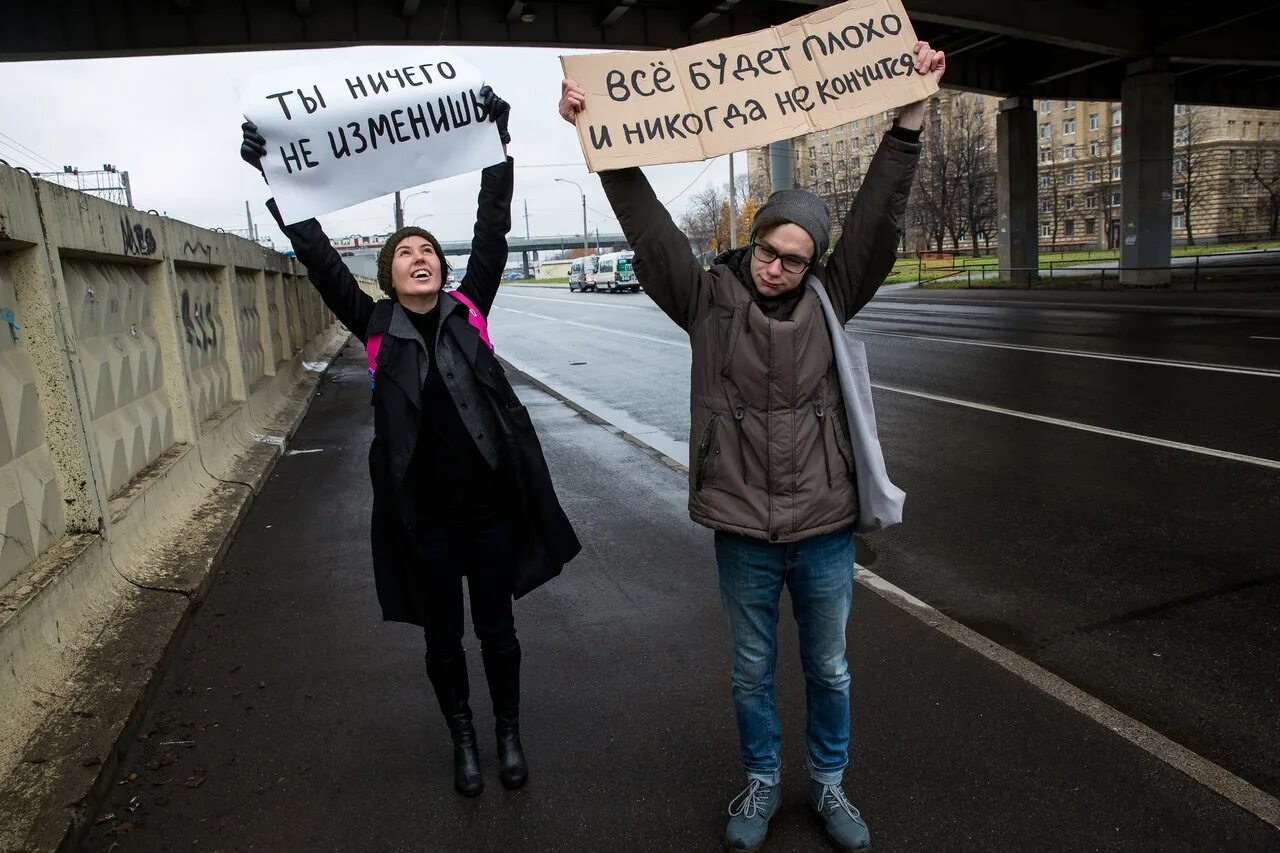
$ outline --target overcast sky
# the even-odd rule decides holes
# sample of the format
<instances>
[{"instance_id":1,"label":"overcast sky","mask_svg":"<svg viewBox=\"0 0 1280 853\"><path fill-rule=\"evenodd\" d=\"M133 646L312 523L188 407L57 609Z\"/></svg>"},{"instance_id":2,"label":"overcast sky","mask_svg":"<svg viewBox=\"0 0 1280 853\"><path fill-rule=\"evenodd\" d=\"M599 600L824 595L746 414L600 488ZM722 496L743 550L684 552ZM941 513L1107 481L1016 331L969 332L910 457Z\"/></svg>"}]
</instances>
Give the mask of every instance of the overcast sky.
<instances>
[{"instance_id":1,"label":"overcast sky","mask_svg":"<svg viewBox=\"0 0 1280 853\"><path fill-rule=\"evenodd\" d=\"M36 171L50 171L67 164L94 170L109 162L130 173L134 205L205 227L244 228L246 199L261 233L287 246L262 203L270 194L258 174L238 158L241 116L236 85L264 69L317 62L342 51L276 51L266 52L12 63L0 63L0 159ZM512 234L525 235L524 202L528 207L531 234L581 233L581 204L577 189L553 180L558 177L577 181L586 192L589 230L616 231L618 227L595 175L588 174L574 129L557 115L561 51L546 48L448 48L475 63L498 93L512 104L510 152L517 162ZM406 200L406 219L432 231L442 240L471 238L479 172L429 184L431 193ZM728 159L646 168L660 198L678 213L700 186L728 182ZM320 217L329 236L384 233L393 227L391 196ZM402 57L411 47L377 48ZM737 174L746 176L745 157L737 157Z\"/></svg>"}]
</instances>

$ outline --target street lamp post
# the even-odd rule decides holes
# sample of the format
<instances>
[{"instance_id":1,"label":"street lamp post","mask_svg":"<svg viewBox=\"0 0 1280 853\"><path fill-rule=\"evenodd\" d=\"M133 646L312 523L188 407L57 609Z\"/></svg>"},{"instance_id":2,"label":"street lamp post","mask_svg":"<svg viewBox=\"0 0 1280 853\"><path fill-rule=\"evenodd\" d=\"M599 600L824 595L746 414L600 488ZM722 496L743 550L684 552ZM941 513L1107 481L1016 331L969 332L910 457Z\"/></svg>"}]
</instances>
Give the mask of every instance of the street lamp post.
<instances>
[{"instance_id":1,"label":"street lamp post","mask_svg":"<svg viewBox=\"0 0 1280 853\"><path fill-rule=\"evenodd\" d=\"M567 179L559 178L555 178L555 181L569 183L578 188L581 196L582 203L583 225L583 245L584 259L589 253L588 236L585 195L580 185L576 182Z\"/></svg>"},{"instance_id":2,"label":"street lamp post","mask_svg":"<svg viewBox=\"0 0 1280 853\"><path fill-rule=\"evenodd\" d=\"M395 194L395 229L398 230L404 227L405 215L404 216L405 205L409 199L415 196L429 194L431 190L425 190L412 193L402 199L401 195L398 190Z\"/></svg>"}]
</instances>

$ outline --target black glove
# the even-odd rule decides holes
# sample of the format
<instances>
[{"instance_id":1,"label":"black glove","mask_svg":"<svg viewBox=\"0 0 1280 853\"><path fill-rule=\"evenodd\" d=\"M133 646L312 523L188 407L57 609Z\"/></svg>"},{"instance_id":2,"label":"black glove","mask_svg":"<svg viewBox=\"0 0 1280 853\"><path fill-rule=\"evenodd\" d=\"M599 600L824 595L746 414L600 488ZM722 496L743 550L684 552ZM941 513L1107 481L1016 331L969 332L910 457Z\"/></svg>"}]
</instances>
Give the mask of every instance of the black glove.
<instances>
[{"instance_id":1,"label":"black glove","mask_svg":"<svg viewBox=\"0 0 1280 853\"><path fill-rule=\"evenodd\" d=\"M241 158L247 163L262 173L263 169L260 159L267 153L265 139L258 131L256 124L247 120L242 125L243 139L240 151Z\"/></svg>"},{"instance_id":2,"label":"black glove","mask_svg":"<svg viewBox=\"0 0 1280 853\"><path fill-rule=\"evenodd\" d=\"M480 89L479 93L491 121L496 122L501 142L505 145L510 144L511 138L508 129L508 123L510 112L510 105L503 99L497 96L488 84Z\"/></svg>"}]
</instances>

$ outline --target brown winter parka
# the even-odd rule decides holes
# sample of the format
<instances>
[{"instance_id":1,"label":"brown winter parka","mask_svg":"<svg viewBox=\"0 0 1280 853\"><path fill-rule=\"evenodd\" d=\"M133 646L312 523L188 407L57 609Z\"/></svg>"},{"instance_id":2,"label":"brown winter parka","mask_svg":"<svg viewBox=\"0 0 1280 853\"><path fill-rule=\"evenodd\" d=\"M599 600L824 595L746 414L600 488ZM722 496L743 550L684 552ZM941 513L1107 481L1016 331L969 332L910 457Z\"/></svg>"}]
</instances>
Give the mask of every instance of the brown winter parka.
<instances>
[{"instance_id":1,"label":"brown winter parka","mask_svg":"<svg viewBox=\"0 0 1280 853\"><path fill-rule=\"evenodd\" d=\"M852 450L829 335L818 298L806 288L787 319L767 317L739 249L705 271L692 255L688 238L675 224L638 167L600 173L603 186L633 251L637 280L657 305L689 335L692 349L689 450L689 514L694 521L711 528L776 542L792 542L846 528L857 520L857 504L852 472ZM900 230L921 146L890 132L882 141L843 225L843 232L825 266L813 271L826 287L839 318L846 323L869 301L894 265Z\"/></svg>"}]
</instances>

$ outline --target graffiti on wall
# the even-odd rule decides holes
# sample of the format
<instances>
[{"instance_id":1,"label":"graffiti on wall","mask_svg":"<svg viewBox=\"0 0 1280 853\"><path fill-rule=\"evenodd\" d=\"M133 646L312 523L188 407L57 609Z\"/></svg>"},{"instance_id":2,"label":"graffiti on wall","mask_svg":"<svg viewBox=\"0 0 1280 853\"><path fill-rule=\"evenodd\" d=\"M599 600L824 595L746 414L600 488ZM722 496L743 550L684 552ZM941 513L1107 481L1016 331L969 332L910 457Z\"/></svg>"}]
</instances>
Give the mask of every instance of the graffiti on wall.
<instances>
[{"instance_id":1,"label":"graffiti on wall","mask_svg":"<svg viewBox=\"0 0 1280 853\"><path fill-rule=\"evenodd\" d=\"M211 302L207 301L202 305L197 299L193 301L190 291L184 290L181 295L181 317L188 345L203 350L218 348L218 334L216 321Z\"/></svg>"},{"instance_id":2,"label":"graffiti on wall","mask_svg":"<svg viewBox=\"0 0 1280 853\"><path fill-rule=\"evenodd\" d=\"M122 232L122 250L124 254L138 256L150 256L155 254L157 247L155 239L150 228L144 228L141 224L133 223L126 217L122 215L120 220Z\"/></svg>"},{"instance_id":3,"label":"graffiti on wall","mask_svg":"<svg viewBox=\"0 0 1280 853\"><path fill-rule=\"evenodd\" d=\"M198 255L203 256L206 261L211 261L213 248L212 246L199 242L184 241L183 252L187 255Z\"/></svg>"}]
</instances>

